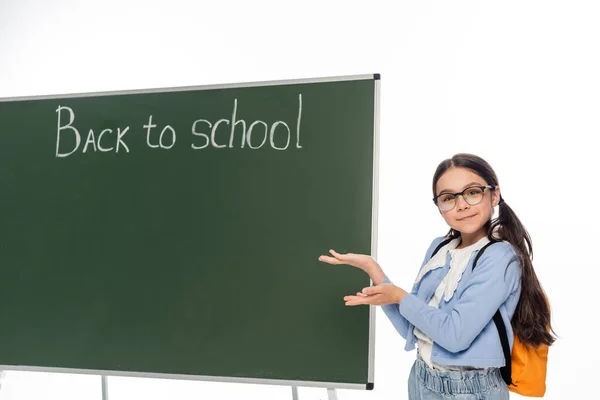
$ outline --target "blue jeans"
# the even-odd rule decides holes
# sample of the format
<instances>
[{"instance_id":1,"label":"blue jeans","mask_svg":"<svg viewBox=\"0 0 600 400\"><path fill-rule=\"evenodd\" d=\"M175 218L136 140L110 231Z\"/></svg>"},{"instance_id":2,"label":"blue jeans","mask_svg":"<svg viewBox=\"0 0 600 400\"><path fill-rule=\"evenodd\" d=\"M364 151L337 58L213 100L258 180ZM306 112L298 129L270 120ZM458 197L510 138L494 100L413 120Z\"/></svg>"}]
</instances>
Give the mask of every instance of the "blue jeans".
<instances>
[{"instance_id":1,"label":"blue jeans","mask_svg":"<svg viewBox=\"0 0 600 400\"><path fill-rule=\"evenodd\" d=\"M444 399L467 400L509 400L509 389L501 376L499 368L494 368L484 371L480 370L458 371L441 371L432 369L418 356L411 370L408 383L409 400L439 400Z\"/></svg>"}]
</instances>

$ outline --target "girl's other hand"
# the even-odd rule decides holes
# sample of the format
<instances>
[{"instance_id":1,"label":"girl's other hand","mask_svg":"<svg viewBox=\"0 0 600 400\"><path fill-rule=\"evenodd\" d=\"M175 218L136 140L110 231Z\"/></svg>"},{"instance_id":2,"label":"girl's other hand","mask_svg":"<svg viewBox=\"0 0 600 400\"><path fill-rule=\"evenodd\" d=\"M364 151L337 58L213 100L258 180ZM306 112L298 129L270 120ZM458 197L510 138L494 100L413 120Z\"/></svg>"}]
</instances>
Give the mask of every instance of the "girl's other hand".
<instances>
[{"instance_id":1,"label":"girl's other hand","mask_svg":"<svg viewBox=\"0 0 600 400\"><path fill-rule=\"evenodd\" d=\"M339 254L333 250L329 250L332 256L322 255L319 257L319 261L335 265L340 264L344 264L356 267L366 272L368 272L377 264L372 257L367 255L350 253L344 254Z\"/></svg>"},{"instance_id":2,"label":"girl's other hand","mask_svg":"<svg viewBox=\"0 0 600 400\"><path fill-rule=\"evenodd\" d=\"M319 257L319 261L335 265L340 264L344 264L356 267L367 273L374 284L377 285L383 282L386 278L385 274L380 266L371 256L367 255L350 253L344 254L340 254L330 249L331 256L323 255Z\"/></svg>"}]
</instances>

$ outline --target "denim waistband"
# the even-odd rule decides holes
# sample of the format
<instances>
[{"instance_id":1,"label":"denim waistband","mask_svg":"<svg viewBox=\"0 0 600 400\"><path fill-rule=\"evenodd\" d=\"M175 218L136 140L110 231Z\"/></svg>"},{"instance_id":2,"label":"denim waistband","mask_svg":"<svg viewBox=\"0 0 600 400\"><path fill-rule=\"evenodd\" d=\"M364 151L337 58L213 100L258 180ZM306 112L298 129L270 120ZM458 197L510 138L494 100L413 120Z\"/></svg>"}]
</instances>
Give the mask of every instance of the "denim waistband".
<instances>
[{"instance_id":1,"label":"denim waistband","mask_svg":"<svg viewBox=\"0 0 600 400\"><path fill-rule=\"evenodd\" d=\"M435 392L446 394L467 394L482 393L501 386L506 385L501 376L500 368L489 368L477 370L455 371L443 371L432 369L424 362L419 355L415 363L415 370L416 378L426 387Z\"/></svg>"}]
</instances>

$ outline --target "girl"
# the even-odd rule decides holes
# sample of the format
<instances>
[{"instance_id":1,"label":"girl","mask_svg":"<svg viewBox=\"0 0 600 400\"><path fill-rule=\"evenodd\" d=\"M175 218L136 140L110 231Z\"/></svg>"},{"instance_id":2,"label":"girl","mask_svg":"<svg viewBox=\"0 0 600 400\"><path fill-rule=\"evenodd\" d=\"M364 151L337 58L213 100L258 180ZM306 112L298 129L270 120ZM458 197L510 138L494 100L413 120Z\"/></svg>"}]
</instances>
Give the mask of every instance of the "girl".
<instances>
[{"instance_id":1,"label":"girl","mask_svg":"<svg viewBox=\"0 0 600 400\"><path fill-rule=\"evenodd\" d=\"M498 309L506 327L511 349L516 335L525 344L536 346L542 344L551 345L554 339L550 332L550 311L532 265L532 247L529 235L513 211L503 200L495 172L485 160L472 154L457 154L439 164L433 178L433 200L450 229L446 236L435 238L430 245L410 293L393 284L376 261L370 256L358 254L340 254L330 249L331 256L321 256L318 260L332 264L347 264L361 269L368 273L374 285L354 295L344 297L347 306L364 304L381 305L385 313L401 336L406 339L405 351L418 347L417 358L411 370L408 382L409 400L450 399L509 399L509 391L499 372L505 361L498 332L492 318ZM481 255L474 270L471 266L477 252L490 241L495 241ZM492 219L495 205L499 207L499 218ZM450 240L438 250L432 258L433 251L446 240Z\"/></svg>"}]
</instances>

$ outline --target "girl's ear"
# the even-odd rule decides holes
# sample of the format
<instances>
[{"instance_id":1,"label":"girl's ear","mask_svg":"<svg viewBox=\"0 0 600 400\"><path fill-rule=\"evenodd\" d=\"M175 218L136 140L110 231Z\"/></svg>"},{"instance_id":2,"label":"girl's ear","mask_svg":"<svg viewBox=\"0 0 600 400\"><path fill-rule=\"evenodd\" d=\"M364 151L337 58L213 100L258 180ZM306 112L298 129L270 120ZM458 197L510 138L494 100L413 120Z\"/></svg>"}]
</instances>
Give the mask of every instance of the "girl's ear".
<instances>
[{"instance_id":1,"label":"girl's ear","mask_svg":"<svg viewBox=\"0 0 600 400\"><path fill-rule=\"evenodd\" d=\"M497 206L500 200L500 188L498 185L492 193L492 205L493 207Z\"/></svg>"}]
</instances>

